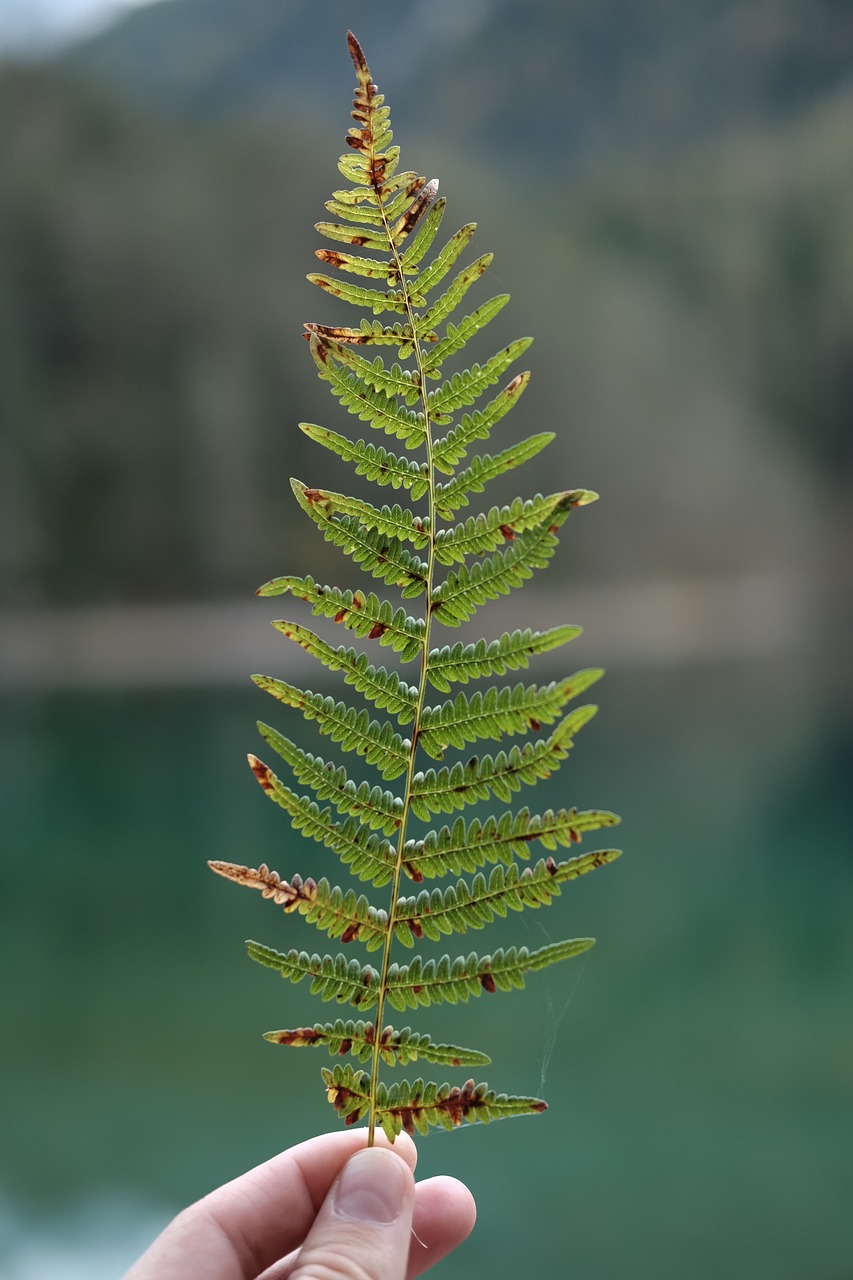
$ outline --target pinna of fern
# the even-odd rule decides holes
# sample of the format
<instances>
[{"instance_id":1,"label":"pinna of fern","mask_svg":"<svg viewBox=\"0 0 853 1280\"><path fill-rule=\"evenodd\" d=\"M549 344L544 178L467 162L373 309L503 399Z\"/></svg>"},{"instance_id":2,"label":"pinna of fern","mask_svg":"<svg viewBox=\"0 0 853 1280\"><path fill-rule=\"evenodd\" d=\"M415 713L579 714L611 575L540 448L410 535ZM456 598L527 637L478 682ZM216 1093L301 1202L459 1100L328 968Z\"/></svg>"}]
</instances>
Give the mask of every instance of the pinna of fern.
<instances>
[{"instance_id":1,"label":"pinna of fern","mask_svg":"<svg viewBox=\"0 0 853 1280\"><path fill-rule=\"evenodd\" d=\"M549 564L568 514L598 496L581 488L504 503L455 519L492 480L537 455L554 437L542 432L492 452L472 452L516 405L530 379L526 371L500 381L531 343L525 338L511 342L486 361L451 373L445 366L509 301L503 293L450 320L492 259L488 253L457 269L476 228L466 224L435 251L446 205L435 182L401 168L385 104L354 35L347 39L357 76L353 118L339 170L348 184L326 203L332 218L316 228L333 246L315 251L328 273L311 273L309 281L363 313L355 327L306 324L305 333L317 372L346 411L378 433L403 442L402 451L307 422L301 431L390 495L372 502L292 480L296 500L324 537L382 585L380 591L317 584L311 576L283 575L260 588L260 596L288 595L367 642L364 648L332 643L297 619L273 624L362 698L358 704L265 676L253 677L262 689L312 722L318 732L375 769L376 782L355 782L343 765L309 752L271 726L260 725L262 737L290 771L283 780L255 755L249 761L264 792L289 815L294 828L335 855L356 880L387 891L381 904L330 881L217 861L213 870L297 914L347 950L324 955L247 943L250 958L362 1016L266 1033L266 1039L285 1046L318 1046L366 1065L339 1064L322 1072L329 1100L349 1125L367 1116L371 1143L378 1123L388 1135L543 1111L544 1101L495 1093L486 1084L380 1080L380 1066L422 1061L455 1068L489 1063L485 1054L386 1023L387 1007L399 1012L523 987L527 974L586 951L590 938L427 959L413 952L418 943L483 929L498 916L551 904L564 884L618 857L609 847L559 860L552 855L619 821L609 811L568 809L535 813L528 806L434 827L434 819L482 801L511 803L515 793L556 772L596 707L566 708L603 673L594 668L545 684L489 684L472 692L460 687L527 668L530 659L573 640L580 628L520 629L491 640L445 644L436 629L456 627ZM486 740L500 745L494 753L447 761L448 754ZM397 653L401 669L379 665L381 645ZM377 959L374 966L351 953L358 943ZM456 878L442 887L418 887L447 876ZM537 844L548 856L532 859Z\"/></svg>"}]
</instances>

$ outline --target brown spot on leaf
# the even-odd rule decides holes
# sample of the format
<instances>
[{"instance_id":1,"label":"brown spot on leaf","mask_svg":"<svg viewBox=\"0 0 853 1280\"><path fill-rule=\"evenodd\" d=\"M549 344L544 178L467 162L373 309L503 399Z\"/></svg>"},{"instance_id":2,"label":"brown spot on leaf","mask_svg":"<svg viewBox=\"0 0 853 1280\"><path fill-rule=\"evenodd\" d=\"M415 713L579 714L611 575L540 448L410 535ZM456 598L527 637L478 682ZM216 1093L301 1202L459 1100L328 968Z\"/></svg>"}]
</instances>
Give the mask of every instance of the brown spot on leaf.
<instances>
[{"instance_id":1,"label":"brown spot on leaf","mask_svg":"<svg viewBox=\"0 0 853 1280\"><path fill-rule=\"evenodd\" d=\"M334 618L334 622L338 624L344 622L344 621L348 615L348 609L342 609L337 612Z\"/></svg>"},{"instance_id":2,"label":"brown spot on leaf","mask_svg":"<svg viewBox=\"0 0 853 1280\"><path fill-rule=\"evenodd\" d=\"M348 260L346 256L338 251L325 248L315 249L315 255L321 260L332 266L338 267L342 267L346 264Z\"/></svg>"},{"instance_id":3,"label":"brown spot on leaf","mask_svg":"<svg viewBox=\"0 0 853 1280\"><path fill-rule=\"evenodd\" d=\"M484 990L489 993L496 993L496 985L493 977L490 973L486 972L478 976Z\"/></svg>"},{"instance_id":4,"label":"brown spot on leaf","mask_svg":"<svg viewBox=\"0 0 853 1280\"><path fill-rule=\"evenodd\" d=\"M358 40L352 32L348 30L347 35L347 42L349 51L357 73L360 79L369 79L370 73L366 59Z\"/></svg>"},{"instance_id":5,"label":"brown spot on leaf","mask_svg":"<svg viewBox=\"0 0 853 1280\"><path fill-rule=\"evenodd\" d=\"M358 938L361 928L360 924L355 923L350 925L344 932L341 937L341 942L345 944L353 941Z\"/></svg>"},{"instance_id":6,"label":"brown spot on leaf","mask_svg":"<svg viewBox=\"0 0 853 1280\"><path fill-rule=\"evenodd\" d=\"M415 919L407 921L407 922L411 931L417 939L422 939L424 935L423 928L419 920Z\"/></svg>"},{"instance_id":7,"label":"brown spot on leaf","mask_svg":"<svg viewBox=\"0 0 853 1280\"><path fill-rule=\"evenodd\" d=\"M553 876L556 874L558 867L555 860L551 855L546 859L545 864L546 869L550 875Z\"/></svg>"},{"instance_id":8,"label":"brown spot on leaf","mask_svg":"<svg viewBox=\"0 0 853 1280\"><path fill-rule=\"evenodd\" d=\"M256 757L250 754L248 758L250 766L256 778L261 786L267 794L274 792L275 788L274 776L271 770Z\"/></svg>"},{"instance_id":9,"label":"brown spot on leaf","mask_svg":"<svg viewBox=\"0 0 853 1280\"><path fill-rule=\"evenodd\" d=\"M438 191L438 182L434 178L424 186L415 198L406 213L398 220L393 229L394 236L401 238L409 234L424 213L432 203Z\"/></svg>"},{"instance_id":10,"label":"brown spot on leaf","mask_svg":"<svg viewBox=\"0 0 853 1280\"><path fill-rule=\"evenodd\" d=\"M368 639L376 639L382 636L388 629L386 624L379 622L377 622L371 629L368 635Z\"/></svg>"},{"instance_id":11,"label":"brown spot on leaf","mask_svg":"<svg viewBox=\"0 0 853 1280\"><path fill-rule=\"evenodd\" d=\"M581 843L581 834L576 828L572 827L569 831L570 840L575 843Z\"/></svg>"},{"instance_id":12,"label":"brown spot on leaf","mask_svg":"<svg viewBox=\"0 0 853 1280\"><path fill-rule=\"evenodd\" d=\"M541 722L534 718L529 719L529 728L534 731L539 731L541 728Z\"/></svg>"},{"instance_id":13,"label":"brown spot on leaf","mask_svg":"<svg viewBox=\"0 0 853 1280\"><path fill-rule=\"evenodd\" d=\"M270 1042L282 1045L298 1047L312 1046L322 1039L323 1033L313 1028L305 1027L282 1031L267 1036Z\"/></svg>"}]
</instances>

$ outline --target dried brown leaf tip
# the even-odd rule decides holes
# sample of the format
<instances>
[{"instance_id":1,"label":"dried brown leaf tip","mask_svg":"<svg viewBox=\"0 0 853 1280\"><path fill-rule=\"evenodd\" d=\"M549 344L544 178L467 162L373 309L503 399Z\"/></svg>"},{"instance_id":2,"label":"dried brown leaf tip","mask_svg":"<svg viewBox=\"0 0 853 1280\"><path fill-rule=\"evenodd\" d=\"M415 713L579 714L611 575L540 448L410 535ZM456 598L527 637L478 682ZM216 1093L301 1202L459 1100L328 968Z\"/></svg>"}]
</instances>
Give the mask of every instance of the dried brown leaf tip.
<instances>
[{"instance_id":1,"label":"dried brown leaf tip","mask_svg":"<svg viewBox=\"0 0 853 1280\"><path fill-rule=\"evenodd\" d=\"M259 595L292 595L298 620L275 623L283 639L333 674L339 684L316 693L269 675L252 677L285 716L305 718L304 730L261 726L262 735L290 771L281 779L253 754L249 763L263 791L288 815L306 850L319 843L351 879L341 888L329 880L218 861L209 864L219 876L254 890L340 945L327 954L248 942L250 958L293 983L306 982L317 997L358 1011L358 1018L268 1032L265 1038L282 1047L325 1047L336 1062L322 1073L329 1100L346 1125L366 1119L371 1143L378 1125L390 1136L542 1112L543 1100L497 1093L484 1083L385 1082L379 1068L423 1061L470 1069L490 1061L480 1051L432 1042L424 1033L391 1025L390 1014L512 992L542 969L585 952L593 941L584 937L463 955L429 954L429 948L525 909L551 909L567 885L619 856L605 848L560 862L552 854L619 820L605 811L530 811L519 794L562 768L595 707L568 706L602 672L590 669L563 680L504 682L581 633L577 625L512 630L493 640L446 637L487 604L515 591L549 564L570 513L596 500L593 491L574 487L475 510L487 485L541 452L554 433L503 437L495 453L486 450L529 383L530 372L506 374L531 344L529 338L495 342L495 355L465 362L465 348L501 314L508 296L480 294L493 255L464 260L476 228L470 221L446 239L442 229L447 206L436 181L402 168L388 110L355 35L346 37L357 80L340 173L346 185L325 202L331 219L315 226L328 245L315 251L325 271L307 275L327 307L348 304L359 314L353 326L309 321L304 330L316 373L335 399L335 428L301 424L304 434L377 489L375 503L323 487L318 476L291 487L312 529L378 587L324 585L293 573L266 582ZM472 819L464 812L481 803L492 811Z\"/></svg>"}]
</instances>

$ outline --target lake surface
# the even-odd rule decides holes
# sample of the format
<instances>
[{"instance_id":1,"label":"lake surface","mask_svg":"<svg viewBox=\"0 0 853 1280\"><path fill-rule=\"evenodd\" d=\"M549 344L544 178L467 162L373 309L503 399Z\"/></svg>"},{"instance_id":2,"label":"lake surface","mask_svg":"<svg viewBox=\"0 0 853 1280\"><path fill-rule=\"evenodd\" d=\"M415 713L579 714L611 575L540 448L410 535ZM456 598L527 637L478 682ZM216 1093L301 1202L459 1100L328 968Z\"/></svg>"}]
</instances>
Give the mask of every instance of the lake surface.
<instances>
[{"instance_id":1,"label":"lake surface","mask_svg":"<svg viewBox=\"0 0 853 1280\"><path fill-rule=\"evenodd\" d=\"M853 813L853 689L827 662L781 662L612 673L595 691L602 708L557 776L522 798L538 808L568 804L616 809L625 819L614 840L627 851L619 862L571 884L548 911L527 912L460 944L460 951L588 934L599 942L586 956L530 978L527 990L429 1010L405 1020L444 1039L483 1048L495 1059L482 1075L499 1091L543 1094L551 1106L545 1115L421 1140L421 1171L453 1173L469 1181L481 1207L475 1236L441 1271L450 1280L529 1275L611 1280L629 1275L667 1280L749 1276L751 1280L846 1280L853 1276ZM268 863L284 874L336 874L328 853L294 836L286 817L264 798L244 763L258 716L321 746L288 712L253 690L45 695L3 699L0 744L3 828L0 947L5 983L0 1081L4 1100L0 1154L0 1274L7 1280L116 1277L173 1209L282 1147L335 1124L318 1077L326 1054L275 1049L260 1032L334 1012L244 958L243 939L326 950L311 927L208 873L206 858Z\"/></svg>"}]
</instances>

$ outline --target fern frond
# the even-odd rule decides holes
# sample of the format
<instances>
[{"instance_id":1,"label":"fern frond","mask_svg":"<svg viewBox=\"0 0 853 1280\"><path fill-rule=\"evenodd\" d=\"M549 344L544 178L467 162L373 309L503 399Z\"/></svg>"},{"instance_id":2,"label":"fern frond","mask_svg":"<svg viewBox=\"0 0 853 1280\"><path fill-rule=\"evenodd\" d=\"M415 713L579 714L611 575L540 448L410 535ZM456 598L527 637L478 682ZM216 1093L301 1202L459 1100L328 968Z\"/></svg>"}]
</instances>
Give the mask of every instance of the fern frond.
<instances>
[{"instance_id":1,"label":"fern frond","mask_svg":"<svg viewBox=\"0 0 853 1280\"><path fill-rule=\"evenodd\" d=\"M454 645L431 650L428 656L428 677L434 687L443 692L450 692L452 682L465 683L473 679L504 674L508 671L528 667L530 656L552 650L572 640L582 633L582 628L575 626L558 626L541 633L527 629L505 633L497 640L488 642L484 639L468 644L458 641Z\"/></svg>"},{"instance_id":2,"label":"fern frond","mask_svg":"<svg viewBox=\"0 0 853 1280\"><path fill-rule=\"evenodd\" d=\"M339 1019L334 1023L264 1033L264 1038L273 1043L293 1047L326 1046L332 1056L350 1054L365 1062L372 1057L376 1040L376 1024L359 1021L346 1021ZM386 1025L380 1035L379 1052L382 1060L390 1065L405 1065L418 1059L453 1066L488 1065L491 1060L487 1055L478 1051L453 1045L434 1043L429 1035L415 1032L408 1028L398 1030Z\"/></svg>"},{"instance_id":3,"label":"fern frond","mask_svg":"<svg viewBox=\"0 0 853 1280\"><path fill-rule=\"evenodd\" d=\"M375 1101L378 1121L391 1142L401 1132L426 1134L431 1126L452 1130L463 1123L488 1123L493 1120L543 1112L548 1104L538 1099L497 1094L484 1084L476 1084L472 1078L462 1086L427 1084L423 1080L395 1082L388 1089L380 1082ZM337 1065L333 1070L323 1069L322 1073L329 1101L350 1126L368 1114L371 1103L370 1080L367 1072Z\"/></svg>"},{"instance_id":4,"label":"fern frond","mask_svg":"<svg viewBox=\"0 0 853 1280\"><path fill-rule=\"evenodd\" d=\"M504 501L451 523L490 482L538 454L555 436L547 430L466 458L518 402L530 380L526 370L492 392L532 340L523 336L484 361L449 373L445 364L501 314L509 295L492 296L453 320L493 260L490 252L465 260L476 225L468 222L436 249L446 205L436 180L402 168L387 108L354 35L348 41L357 81L347 147L337 166L347 185L333 192L317 231L334 245L314 250L324 270L309 273L309 282L362 312L351 326L306 323L304 333L318 374L347 414L404 443L398 452L309 422L300 429L375 485L401 491L403 501L383 504L292 479L296 500L326 539L396 594L393 601L363 590L318 584L310 575L285 574L259 587L260 596L288 595L365 641L377 641L417 667L410 679L375 662L376 650L338 645L298 621L278 620L272 625L372 705L365 708L267 675L254 676L257 685L387 779L399 778L399 795L373 782L353 780L341 764L314 755L269 725L258 729L308 795L292 789L254 754L248 760L259 784L301 835L321 845L356 880L389 889L381 906L354 885L339 888L332 875L282 877L265 862L256 867L218 860L209 864L218 875L253 890L345 947L363 947L377 964L344 954L323 955L247 942L248 956L323 999L373 1011L370 1021L345 1018L265 1033L273 1044L320 1047L369 1065L367 1072L341 1063L322 1073L330 1101L349 1125L367 1116L369 1145L379 1124L389 1136L543 1111L544 1101L495 1093L485 1084L383 1083L379 1067L422 1060L454 1066L485 1064L487 1055L385 1024L386 1006L402 1011L523 987L528 974L586 952L593 939L569 939L532 950L514 945L482 955L427 958L413 952L417 942L485 928L498 917L551 904L566 884L619 857L610 847L558 860L551 854L619 821L610 811L572 807L535 813L528 807L430 826L432 819L493 798L503 802L558 770L596 707L564 708L603 674L597 667L537 684L498 685L460 693L453 686L501 677L577 637L581 628L567 625L435 646L433 626L456 626L548 564L570 511L598 496L581 488ZM433 769L424 763L488 739L503 745L494 753ZM405 887L451 875L464 878L406 893ZM400 945L410 949L408 964L392 958ZM513 735L530 735L522 744L503 746ZM420 600L411 616L400 600ZM374 706L390 719L371 719Z\"/></svg>"},{"instance_id":5,"label":"fern frond","mask_svg":"<svg viewBox=\"0 0 853 1280\"><path fill-rule=\"evenodd\" d=\"M410 491L414 500L422 498L429 488L429 477L424 471L424 464L394 455L381 446L376 446L361 440L353 442L347 438L325 428L301 422L300 428L308 437L339 455L346 461L356 463L356 473L382 485L391 485L395 488L403 487Z\"/></svg>"}]
</instances>

